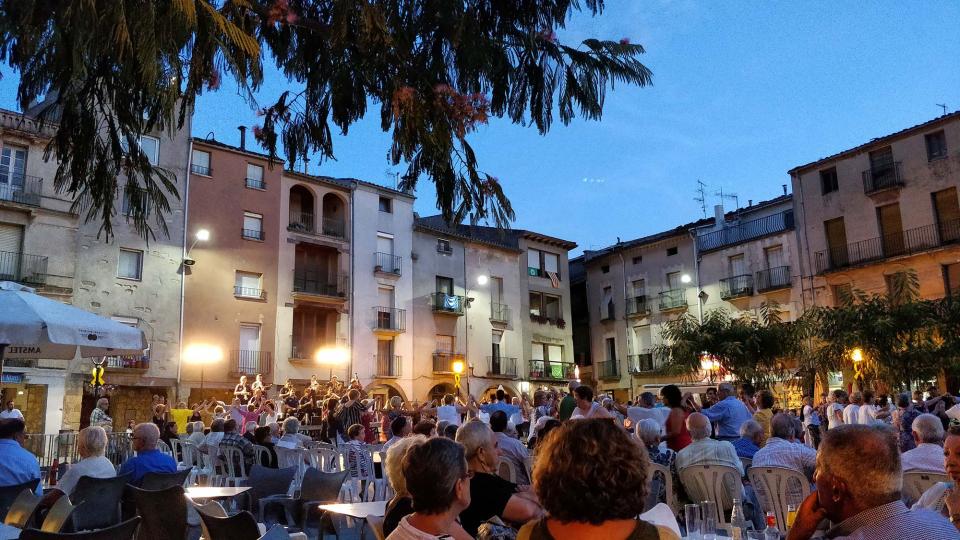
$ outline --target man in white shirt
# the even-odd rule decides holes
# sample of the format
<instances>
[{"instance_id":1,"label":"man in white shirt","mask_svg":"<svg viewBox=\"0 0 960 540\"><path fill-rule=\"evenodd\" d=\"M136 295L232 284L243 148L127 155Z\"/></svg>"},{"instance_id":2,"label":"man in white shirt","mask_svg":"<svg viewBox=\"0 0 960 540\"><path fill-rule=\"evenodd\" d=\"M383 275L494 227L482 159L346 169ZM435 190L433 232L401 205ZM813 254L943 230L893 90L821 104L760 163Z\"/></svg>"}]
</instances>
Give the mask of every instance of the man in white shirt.
<instances>
[{"instance_id":1,"label":"man in white shirt","mask_svg":"<svg viewBox=\"0 0 960 540\"><path fill-rule=\"evenodd\" d=\"M859 414L860 406L862 403L862 394L859 392L854 392L851 396L850 402L843 410L843 421L845 425L858 424L859 422Z\"/></svg>"},{"instance_id":2,"label":"man in white shirt","mask_svg":"<svg viewBox=\"0 0 960 540\"><path fill-rule=\"evenodd\" d=\"M881 418L885 415L885 411L879 411L875 403L874 391L870 390L863 391L863 403L860 407L858 415L858 423L864 425L870 425L878 422L878 417Z\"/></svg>"},{"instance_id":3,"label":"man in white shirt","mask_svg":"<svg viewBox=\"0 0 960 540\"><path fill-rule=\"evenodd\" d=\"M911 428L913 438L916 444L915 448L901 454L902 472L917 471L927 471L945 474L943 442L944 434L942 423L938 417L929 413L925 413L918 416L913 422Z\"/></svg>"},{"instance_id":4,"label":"man in white shirt","mask_svg":"<svg viewBox=\"0 0 960 540\"><path fill-rule=\"evenodd\" d=\"M656 421L663 433L666 419L670 409L665 407L659 408L655 408L656 400L655 395L651 392L645 392L640 395L637 406L624 407L618 403L614 403L614 407L618 408L620 412L626 415L632 426L637 426L643 419L650 419Z\"/></svg>"},{"instance_id":5,"label":"man in white shirt","mask_svg":"<svg viewBox=\"0 0 960 540\"><path fill-rule=\"evenodd\" d=\"M743 465L732 443L728 441L724 441L710 438L712 430L710 420L704 415L700 413L691 413L686 420L686 426L693 442L678 452L675 461L676 468L678 472L688 467L698 465L719 465L731 467L737 470L741 478L744 473ZM743 486L738 477L735 482L729 478L725 478L726 489L731 493L738 493L743 499Z\"/></svg>"},{"instance_id":6,"label":"man in white shirt","mask_svg":"<svg viewBox=\"0 0 960 540\"><path fill-rule=\"evenodd\" d=\"M6 408L2 411L0 411L0 419L17 419L24 420L24 416L19 409L15 408L15 404L13 400L8 400L6 404Z\"/></svg>"},{"instance_id":7,"label":"man in white shirt","mask_svg":"<svg viewBox=\"0 0 960 540\"><path fill-rule=\"evenodd\" d=\"M592 388L586 385L580 385L574 391L574 395L576 402L576 406L571 416L571 419L598 418L612 418L612 415L604 408L600 404L593 402L594 394Z\"/></svg>"},{"instance_id":8,"label":"man in white shirt","mask_svg":"<svg viewBox=\"0 0 960 540\"><path fill-rule=\"evenodd\" d=\"M828 428L832 429L844 423L843 419L844 403L847 397L846 392L840 389L832 391L831 400L826 409L827 414Z\"/></svg>"}]
</instances>

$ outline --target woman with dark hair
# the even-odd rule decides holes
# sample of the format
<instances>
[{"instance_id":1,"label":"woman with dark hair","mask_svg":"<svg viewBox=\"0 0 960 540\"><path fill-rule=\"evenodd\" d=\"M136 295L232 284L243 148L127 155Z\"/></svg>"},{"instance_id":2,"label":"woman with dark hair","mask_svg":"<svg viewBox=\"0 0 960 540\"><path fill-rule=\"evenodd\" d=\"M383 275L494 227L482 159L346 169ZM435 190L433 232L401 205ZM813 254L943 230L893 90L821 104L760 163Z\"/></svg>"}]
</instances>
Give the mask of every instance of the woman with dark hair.
<instances>
[{"instance_id":1,"label":"woman with dark hair","mask_svg":"<svg viewBox=\"0 0 960 540\"><path fill-rule=\"evenodd\" d=\"M533 434L528 441L528 448L533 451L537 449L548 434L556 428L562 425L560 421L552 418L547 418L542 424Z\"/></svg>"},{"instance_id":2,"label":"woman with dark hair","mask_svg":"<svg viewBox=\"0 0 960 540\"><path fill-rule=\"evenodd\" d=\"M678 452L690 444L692 440L686 426L686 419L689 413L683 406L681 390L675 385L666 385L661 390L661 398L665 405L671 409L665 423L665 428L666 434L664 438L669 449Z\"/></svg>"},{"instance_id":3,"label":"woman with dark hair","mask_svg":"<svg viewBox=\"0 0 960 540\"><path fill-rule=\"evenodd\" d=\"M330 444L338 444L340 441L338 435L340 428L340 423L335 415L339 401L332 397L325 402L325 410L323 419L321 423L319 438L322 442Z\"/></svg>"},{"instance_id":4,"label":"woman with dark hair","mask_svg":"<svg viewBox=\"0 0 960 540\"><path fill-rule=\"evenodd\" d=\"M269 454L269 458L264 460L262 455L260 456L261 460L260 465L270 468L278 468L277 456L271 436L271 428L267 426L260 426L255 429L253 434L255 442L255 444L262 446L268 450Z\"/></svg>"},{"instance_id":5,"label":"woman with dark hair","mask_svg":"<svg viewBox=\"0 0 960 540\"><path fill-rule=\"evenodd\" d=\"M548 516L528 523L520 531L517 537L532 540L574 539L637 540L676 538L675 534L667 528L654 525L636 518L644 506L649 476L643 449L629 438L623 429L604 419L586 419L564 424L544 440L533 473L533 488Z\"/></svg>"}]
</instances>

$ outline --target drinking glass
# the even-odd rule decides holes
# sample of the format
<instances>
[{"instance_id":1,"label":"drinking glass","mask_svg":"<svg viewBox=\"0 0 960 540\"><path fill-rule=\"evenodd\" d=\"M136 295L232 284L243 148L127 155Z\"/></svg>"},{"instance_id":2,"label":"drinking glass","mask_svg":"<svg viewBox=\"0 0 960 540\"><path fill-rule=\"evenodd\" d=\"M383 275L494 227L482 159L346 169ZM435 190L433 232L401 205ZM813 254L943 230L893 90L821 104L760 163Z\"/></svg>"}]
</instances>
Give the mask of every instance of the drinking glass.
<instances>
[{"instance_id":1,"label":"drinking glass","mask_svg":"<svg viewBox=\"0 0 960 540\"><path fill-rule=\"evenodd\" d=\"M701 521L700 516L700 506L697 504L688 504L684 506L684 512L686 527L686 536L690 539L700 539L700 534Z\"/></svg>"},{"instance_id":2,"label":"drinking glass","mask_svg":"<svg viewBox=\"0 0 960 540\"><path fill-rule=\"evenodd\" d=\"M747 530L747 540L764 540L764 531Z\"/></svg>"},{"instance_id":3,"label":"drinking glass","mask_svg":"<svg viewBox=\"0 0 960 540\"><path fill-rule=\"evenodd\" d=\"M701 523L702 535L704 540L716 540L717 516L717 506L715 502L709 501L704 501L700 503L701 517Z\"/></svg>"}]
</instances>

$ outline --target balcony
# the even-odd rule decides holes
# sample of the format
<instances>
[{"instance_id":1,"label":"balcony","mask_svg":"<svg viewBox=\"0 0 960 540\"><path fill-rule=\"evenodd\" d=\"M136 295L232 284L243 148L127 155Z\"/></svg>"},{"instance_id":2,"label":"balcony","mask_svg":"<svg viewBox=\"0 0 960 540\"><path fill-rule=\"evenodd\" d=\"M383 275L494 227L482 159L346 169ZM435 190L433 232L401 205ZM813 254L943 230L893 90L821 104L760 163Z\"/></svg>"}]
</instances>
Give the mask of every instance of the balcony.
<instances>
[{"instance_id":1,"label":"balcony","mask_svg":"<svg viewBox=\"0 0 960 540\"><path fill-rule=\"evenodd\" d=\"M294 270L293 291L296 293L303 293L313 295L323 296L341 299L346 297L347 283L347 276L341 275L332 275L327 272L310 270Z\"/></svg>"},{"instance_id":2,"label":"balcony","mask_svg":"<svg viewBox=\"0 0 960 540\"><path fill-rule=\"evenodd\" d=\"M374 307L375 317L374 332L380 334L395 335L405 332L405 310L386 307Z\"/></svg>"},{"instance_id":3,"label":"balcony","mask_svg":"<svg viewBox=\"0 0 960 540\"><path fill-rule=\"evenodd\" d=\"M597 362L595 371L599 379L620 379L620 371L618 363L616 360L610 360L606 361Z\"/></svg>"},{"instance_id":4,"label":"balcony","mask_svg":"<svg viewBox=\"0 0 960 540\"><path fill-rule=\"evenodd\" d=\"M266 300L266 291L258 288L251 288L238 286L234 286L234 296L238 298L261 300Z\"/></svg>"},{"instance_id":5,"label":"balcony","mask_svg":"<svg viewBox=\"0 0 960 540\"><path fill-rule=\"evenodd\" d=\"M291 340L291 351L289 361L293 363L316 368L317 364L317 353L322 350L327 349L338 348L345 349L349 348L349 341L344 338L331 338L323 336L310 336L310 337L294 335Z\"/></svg>"},{"instance_id":6,"label":"balcony","mask_svg":"<svg viewBox=\"0 0 960 540\"><path fill-rule=\"evenodd\" d=\"M698 251L703 252L719 249L729 245L737 244L788 230L794 228L794 215L792 209L772 215L744 222L709 233L697 237L697 245Z\"/></svg>"},{"instance_id":7,"label":"balcony","mask_svg":"<svg viewBox=\"0 0 960 540\"><path fill-rule=\"evenodd\" d=\"M615 308L614 302L611 300L601 307L600 312L600 318L601 322L607 322L612 321L616 319Z\"/></svg>"},{"instance_id":8,"label":"balcony","mask_svg":"<svg viewBox=\"0 0 960 540\"><path fill-rule=\"evenodd\" d=\"M567 381L575 378L575 364L571 362L540 360L529 360L529 378L534 380L553 381Z\"/></svg>"},{"instance_id":9,"label":"balcony","mask_svg":"<svg viewBox=\"0 0 960 540\"><path fill-rule=\"evenodd\" d=\"M782 266L759 271L756 276L757 288L758 292L764 292L791 287L792 280L789 266Z\"/></svg>"},{"instance_id":10,"label":"balcony","mask_svg":"<svg viewBox=\"0 0 960 540\"><path fill-rule=\"evenodd\" d=\"M106 357L105 369L107 367L107 374L111 371L116 371L132 373L144 373L150 368L150 359L149 355L124 355L122 356L112 356Z\"/></svg>"},{"instance_id":11,"label":"balcony","mask_svg":"<svg viewBox=\"0 0 960 540\"><path fill-rule=\"evenodd\" d=\"M492 322L505 324L509 323L511 314L510 308L507 304L491 303L491 312L490 319Z\"/></svg>"},{"instance_id":12,"label":"balcony","mask_svg":"<svg viewBox=\"0 0 960 540\"><path fill-rule=\"evenodd\" d=\"M245 184L246 188L253 189L262 190L266 190L266 185L265 181L261 179L245 178Z\"/></svg>"},{"instance_id":13,"label":"balcony","mask_svg":"<svg viewBox=\"0 0 960 540\"><path fill-rule=\"evenodd\" d=\"M644 294L626 299L626 314L628 318L645 316L649 314L650 310L647 298Z\"/></svg>"},{"instance_id":14,"label":"balcony","mask_svg":"<svg viewBox=\"0 0 960 540\"><path fill-rule=\"evenodd\" d=\"M42 190L42 179L37 177L14 173L4 178L4 182L0 184L0 201L7 201L32 206L40 206L40 202Z\"/></svg>"},{"instance_id":15,"label":"balcony","mask_svg":"<svg viewBox=\"0 0 960 540\"><path fill-rule=\"evenodd\" d=\"M303 212L291 210L289 219L288 230L298 232L313 233L314 229L314 217L312 213Z\"/></svg>"},{"instance_id":16,"label":"balcony","mask_svg":"<svg viewBox=\"0 0 960 540\"><path fill-rule=\"evenodd\" d=\"M242 238L246 239L251 240L263 241L265 236L263 229L242 229Z\"/></svg>"},{"instance_id":17,"label":"balcony","mask_svg":"<svg viewBox=\"0 0 960 540\"><path fill-rule=\"evenodd\" d=\"M648 352L648 353L629 355L628 360L630 373L635 374L650 372L655 371L653 354Z\"/></svg>"},{"instance_id":18,"label":"balcony","mask_svg":"<svg viewBox=\"0 0 960 540\"><path fill-rule=\"evenodd\" d=\"M458 361L465 362L465 358L463 354L440 350L433 353L433 373L453 373L453 362Z\"/></svg>"},{"instance_id":19,"label":"balcony","mask_svg":"<svg viewBox=\"0 0 960 540\"><path fill-rule=\"evenodd\" d=\"M928 225L845 245L837 246L815 253L815 262L817 273L824 273L843 268L860 265L888 258L911 255L939 248L960 241L960 220L951 220L936 224Z\"/></svg>"},{"instance_id":20,"label":"balcony","mask_svg":"<svg viewBox=\"0 0 960 540\"><path fill-rule=\"evenodd\" d=\"M191 164L191 172L195 174L206 176L212 176L212 169L208 166L204 166L197 164Z\"/></svg>"},{"instance_id":21,"label":"balcony","mask_svg":"<svg viewBox=\"0 0 960 540\"><path fill-rule=\"evenodd\" d=\"M291 210L288 223L288 230L295 232L300 232L310 234L319 234L340 239L345 238L345 223L341 220L330 218L324 218L320 220L320 226L318 231L316 227L315 217L313 213Z\"/></svg>"},{"instance_id":22,"label":"balcony","mask_svg":"<svg viewBox=\"0 0 960 540\"><path fill-rule=\"evenodd\" d=\"M464 313L465 297L456 295L451 295L441 292L431 293L432 311L437 314L457 316L462 316Z\"/></svg>"},{"instance_id":23,"label":"balcony","mask_svg":"<svg viewBox=\"0 0 960 540\"><path fill-rule=\"evenodd\" d=\"M659 311L666 311L678 309L685 309L687 306L686 293L686 289L671 289L659 293Z\"/></svg>"},{"instance_id":24,"label":"balcony","mask_svg":"<svg viewBox=\"0 0 960 540\"><path fill-rule=\"evenodd\" d=\"M375 267L374 269L376 273L382 273L396 276L400 276L402 272L402 257L387 253L377 252L375 255Z\"/></svg>"},{"instance_id":25,"label":"balcony","mask_svg":"<svg viewBox=\"0 0 960 540\"><path fill-rule=\"evenodd\" d=\"M901 188L904 184L901 174L901 162L894 162L888 166L877 168L872 168L861 172L865 194L870 194L890 189Z\"/></svg>"},{"instance_id":26,"label":"balcony","mask_svg":"<svg viewBox=\"0 0 960 540\"><path fill-rule=\"evenodd\" d=\"M22 284L39 285L45 285L47 278L48 257L21 253L0 251L0 281L14 281Z\"/></svg>"},{"instance_id":27,"label":"balcony","mask_svg":"<svg viewBox=\"0 0 960 540\"><path fill-rule=\"evenodd\" d=\"M488 368L487 375L493 377L500 377L515 378L518 376L517 371L517 358L513 357L493 356L486 357Z\"/></svg>"},{"instance_id":28,"label":"balcony","mask_svg":"<svg viewBox=\"0 0 960 540\"><path fill-rule=\"evenodd\" d=\"M401 369L402 357L395 355L383 355L377 354L377 365L376 376L383 378L393 378L400 377L401 373Z\"/></svg>"},{"instance_id":29,"label":"balcony","mask_svg":"<svg viewBox=\"0 0 960 540\"><path fill-rule=\"evenodd\" d=\"M272 369L271 355L270 351L248 350L231 350L229 372L231 376L236 377L243 375L270 374Z\"/></svg>"},{"instance_id":30,"label":"balcony","mask_svg":"<svg viewBox=\"0 0 960 540\"><path fill-rule=\"evenodd\" d=\"M327 236L338 238L345 238L345 223L341 220L330 218L323 218L322 223L321 234Z\"/></svg>"},{"instance_id":31,"label":"balcony","mask_svg":"<svg viewBox=\"0 0 960 540\"><path fill-rule=\"evenodd\" d=\"M754 287L753 275L745 274L722 279L720 281L721 298L726 300L753 295Z\"/></svg>"}]
</instances>

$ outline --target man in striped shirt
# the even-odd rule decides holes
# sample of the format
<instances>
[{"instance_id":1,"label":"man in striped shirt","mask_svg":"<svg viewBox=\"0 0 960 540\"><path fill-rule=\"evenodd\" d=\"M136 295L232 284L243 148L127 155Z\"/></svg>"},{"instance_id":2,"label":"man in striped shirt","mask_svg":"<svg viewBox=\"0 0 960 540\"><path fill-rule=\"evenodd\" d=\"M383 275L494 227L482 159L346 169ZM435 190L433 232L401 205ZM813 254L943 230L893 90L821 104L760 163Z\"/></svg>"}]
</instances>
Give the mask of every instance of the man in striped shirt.
<instances>
[{"instance_id":1,"label":"man in striped shirt","mask_svg":"<svg viewBox=\"0 0 960 540\"><path fill-rule=\"evenodd\" d=\"M352 389L347 393L348 401L341 403L339 407L335 413L335 417L339 423L340 436L345 440L349 440L346 430L351 426L357 424L361 424L361 417L365 409L363 405L359 400L360 393L357 389Z\"/></svg>"},{"instance_id":2,"label":"man in striped shirt","mask_svg":"<svg viewBox=\"0 0 960 540\"><path fill-rule=\"evenodd\" d=\"M791 417L783 413L777 413L771 420L771 436L764 447L758 450L752 460L752 468L773 467L789 469L804 475L808 482L812 481L815 468L817 451L800 443L796 442L795 437L794 425ZM802 501L802 491L803 487L791 479L787 484L787 494L788 504L799 505ZM759 493L764 486L755 484L755 488Z\"/></svg>"}]
</instances>

